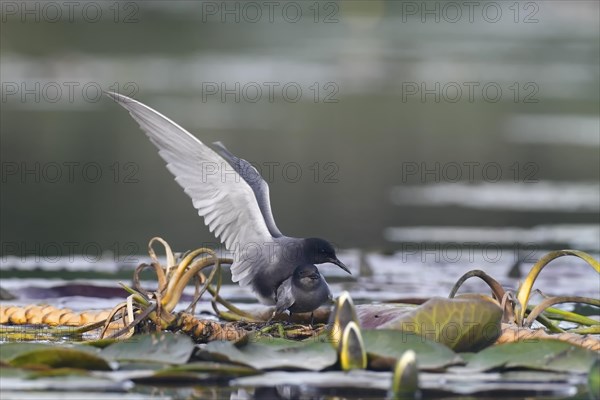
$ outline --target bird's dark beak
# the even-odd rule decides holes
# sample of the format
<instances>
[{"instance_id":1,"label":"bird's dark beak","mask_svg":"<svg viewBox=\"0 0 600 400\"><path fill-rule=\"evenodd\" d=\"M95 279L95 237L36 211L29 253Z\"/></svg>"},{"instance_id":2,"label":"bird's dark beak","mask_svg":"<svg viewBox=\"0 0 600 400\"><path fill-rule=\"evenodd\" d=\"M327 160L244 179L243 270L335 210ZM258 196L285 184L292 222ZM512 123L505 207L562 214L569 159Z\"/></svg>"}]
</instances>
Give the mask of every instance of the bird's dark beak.
<instances>
[{"instance_id":1,"label":"bird's dark beak","mask_svg":"<svg viewBox=\"0 0 600 400\"><path fill-rule=\"evenodd\" d=\"M346 272L350 274L352 274L348 267L338 259L336 258L329 258L327 261L334 264L338 266Z\"/></svg>"}]
</instances>

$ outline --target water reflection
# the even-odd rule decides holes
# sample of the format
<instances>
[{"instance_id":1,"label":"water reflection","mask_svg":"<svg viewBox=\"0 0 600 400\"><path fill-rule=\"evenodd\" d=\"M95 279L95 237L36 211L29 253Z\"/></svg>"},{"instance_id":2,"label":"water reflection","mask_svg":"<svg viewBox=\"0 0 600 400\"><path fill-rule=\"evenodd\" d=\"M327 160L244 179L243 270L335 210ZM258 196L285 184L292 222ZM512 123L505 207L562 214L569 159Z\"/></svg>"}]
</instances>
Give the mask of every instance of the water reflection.
<instances>
[{"instance_id":1,"label":"water reflection","mask_svg":"<svg viewBox=\"0 0 600 400\"><path fill-rule=\"evenodd\" d=\"M141 2L136 24L20 23L19 16L7 15L1 38L3 171L2 218L3 255L20 256L48 243L97 243L104 252L114 243L134 243L142 254L147 239L160 233L179 249L194 248L201 242L215 241L137 127L102 97L98 89L115 90L135 96L181 123L207 142L222 140L235 152L256 163L297 163L303 167L300 182L279 176L270 183L274 214L290 235L330 237L342 248L399 250L405 241L444 242L453 237L468 241L480 235L499 244L535 242L544 246L572 246L598 250L598 180L600 176L598 103L598 2L540 2L531 22L507 6L500 21L490 23L478 13L474 21L433 21L406 9L400 2L338 3L337 23L315 23L308 9L299 23L228 23L202 13L202 3ZM104 166L128 162L138 167L137 184L50 181L40 173L35 176L35 163L80 163L92 160ZM458 185L441 175L404 180L408 163L451 164L498 162L504 174L497 182L461 179ZM513 181L513 164L536 166L536 185ZM333 162L339 173L332 185L310 167ZM281 90L288 84L303 91L296 100ZM25 167L12 174L13 165ZM106 167L104 177L114 173Z\"/></svg>"}]
</instances>

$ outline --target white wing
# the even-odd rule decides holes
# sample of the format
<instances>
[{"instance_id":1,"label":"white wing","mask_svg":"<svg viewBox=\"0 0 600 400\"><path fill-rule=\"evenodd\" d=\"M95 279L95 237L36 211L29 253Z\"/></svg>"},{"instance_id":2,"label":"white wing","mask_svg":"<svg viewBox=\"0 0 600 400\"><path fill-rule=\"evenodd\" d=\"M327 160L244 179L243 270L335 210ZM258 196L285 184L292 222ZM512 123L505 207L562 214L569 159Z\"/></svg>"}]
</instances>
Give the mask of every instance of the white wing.
<instances>
[{"instance_id":1,"label":"white wing","mask_svg":"<svg viewBox=\"0 0 600 400\"><path fill-rule=\"evenodd\" d=\"M253 190L258 204L270 234L274 237L282 237L283 235L276 225L272 213L270 202L269 188L267 183L256 169L247 161L237 157L233 154L220 142L214 142L215 150L218 153L234 168Z\"/></svg>"},{"instance_id":2,"label":"white wing","mask_svg":"<svg viewBox=\"0 0 600 400\"><path fill-rule=\"evenodd\" d=\"M159 154L167 163L167 167L177 182L191 198L194 206L209 228L225 245L230 251L250 243L261 245L273 239L266 225L253 190L239 174L218 154L173 121L147 106L131 98L109 91L108 95L129 111L151 141L159 150ZM233 281L243 279L249 283L253 274L251 263L240 262L232 265Z\"/></svg>"}]
</instances>

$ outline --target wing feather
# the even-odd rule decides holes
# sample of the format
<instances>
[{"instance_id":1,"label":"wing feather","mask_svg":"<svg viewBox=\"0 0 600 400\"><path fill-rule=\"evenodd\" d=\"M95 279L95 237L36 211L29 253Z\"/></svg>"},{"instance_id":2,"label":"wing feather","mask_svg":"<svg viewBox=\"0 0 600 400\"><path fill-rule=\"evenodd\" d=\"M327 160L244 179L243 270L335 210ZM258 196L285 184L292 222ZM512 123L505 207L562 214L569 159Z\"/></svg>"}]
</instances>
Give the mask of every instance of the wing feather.
<instances>
[{"instance_id":1,"label":"wing feather","mask_svg":"<svg viewBox=\"0 0 600 400\"><path fill-rule=\"evenodd\" d=\"M289 277L280 285L277 291L276 308L275 315L280 314L289 308L293 305L295 301L292 290L292 277Z\"/></svg>"},{"instance_id":2,"label":"wing feather","mask_svg":"<svg viewBox=\"0 0 600 400\"><path fill-rule=\"evenodd\" d=\"M213 144L216 150L234 169L248 184L254 192L257 202L270 233L274 237L282 237L283 235L277 227L273 217L270 202L270 196L268 184L256 169L249 162L234 155L220 142L214 142Z\"/></svg>"},{"instance_id":3,"label":"wing feather","mask_svg":"<svg viewBox=\"0 0 600 400\"><path fill-rule=\"evenodd\" d=\"M221 156L176 123L149 107L131 98L116 93L108 92L109 96L126 109L137 122L150 140L159 149L159 154L167 163L168 170L175 176L175 180L192 200L194 206L209 228L229 250L251 243L261 244L272 241L273 237L270 233L253 189L239 174L231 171L232 166ZM251 263L236 261L231 268L234 281L242 280L246 284L251 283L254 273Z\"/></svg>"}]
</instances>

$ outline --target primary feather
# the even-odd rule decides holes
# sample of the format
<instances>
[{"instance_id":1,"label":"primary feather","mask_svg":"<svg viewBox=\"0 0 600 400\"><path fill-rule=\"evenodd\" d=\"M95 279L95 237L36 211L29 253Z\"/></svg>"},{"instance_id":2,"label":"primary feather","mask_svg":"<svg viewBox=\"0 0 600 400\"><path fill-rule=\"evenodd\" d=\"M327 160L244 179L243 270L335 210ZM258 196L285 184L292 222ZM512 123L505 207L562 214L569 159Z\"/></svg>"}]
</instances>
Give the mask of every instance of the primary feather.
<instances>
[{"instance_id":1,"label":"primary feather","mask_svg":"<svg viewBox=\"0 0 600 400\"><path fill-rule=\"evenodd\" d=\"M225 245L228 250L234 251L246 248L253 243L261 246L265 243L272 242L273 238L257 199L256 192L231 164L221 156L173 121L149 107L131 98L109 91L108 95L127 110L138 123L147 136L158 149L160 155L167 163L167 167L177 182L192 200L194 206L209 228ZM251 284L255 272L252 267L257 260L250 261L248 257L237 257L231 268L233 281L245 285ZM281 235L274 223L270 229ZM268 187L266 204L268 205Z\"/></svg>"}]
</instances>

